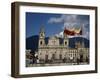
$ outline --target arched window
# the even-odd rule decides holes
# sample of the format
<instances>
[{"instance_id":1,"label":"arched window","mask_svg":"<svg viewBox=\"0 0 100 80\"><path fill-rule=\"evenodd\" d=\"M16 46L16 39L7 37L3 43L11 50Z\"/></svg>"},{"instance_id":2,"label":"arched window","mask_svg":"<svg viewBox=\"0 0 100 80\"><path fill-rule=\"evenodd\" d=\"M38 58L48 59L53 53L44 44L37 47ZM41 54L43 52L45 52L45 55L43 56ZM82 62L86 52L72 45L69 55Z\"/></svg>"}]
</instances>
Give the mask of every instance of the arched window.
<instances>
[{"instance_id":1,"label":"arched window","mask_svg":"<svg viewBox=\"0 0 100 80\"><path fill-rule=\"evenodd\" d=\"M43 37L43 34L41 32L41 37Z\"/></svg>"},{"instance_id":2,"label":"arched window","mask_svg":"<svg viewBox=\"0 0 100 80\"><path fill-rule=\"evenodd\" d=\"M65 46L67 43L68 42L65 42Z\"/></svg>"},{"instance_id":3,"label":"arched window","mask_svg":"<svg viewBox=\"0 0 100 80\"><path fill-rule=\"evenodd\" d=\"M42 41L40 41L40 45L42 45Z\"/></svg>"}]
</instances>

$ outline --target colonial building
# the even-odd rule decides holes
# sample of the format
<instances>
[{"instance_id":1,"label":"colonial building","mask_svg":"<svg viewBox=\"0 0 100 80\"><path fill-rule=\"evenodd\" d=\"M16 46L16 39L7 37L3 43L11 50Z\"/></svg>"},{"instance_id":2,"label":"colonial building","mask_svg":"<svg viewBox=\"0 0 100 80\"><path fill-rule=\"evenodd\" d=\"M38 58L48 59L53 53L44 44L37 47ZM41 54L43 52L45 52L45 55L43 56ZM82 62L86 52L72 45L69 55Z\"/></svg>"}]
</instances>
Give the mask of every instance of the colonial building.
<instances>
[{"instance_id":1,"label":"colonial building","mask_svg":"<svg viewBox=\"0 0 100 80\"><path fill-rule=\"evenodd\" d=\"M89 48L85 48L84 43L83 41L82 43L80 42L75 43L75 48L70 48L69 45L69 40L68 36L64 33L62 34L64 35L63 38L60 38L55 36L49 37L48 41L46 43L45 36L45 31L43 27L42 26L39 33L39 37L38 48L36 52L35 50L35 55L39 56L38 57L38 61L39 59L38 63L48 63L52 62L50 63L63 62L67 62L65 63L69 62L67 63L74 62L79 62L77 61L82 62L89 62Z\"/></svg>"}]
</instances>

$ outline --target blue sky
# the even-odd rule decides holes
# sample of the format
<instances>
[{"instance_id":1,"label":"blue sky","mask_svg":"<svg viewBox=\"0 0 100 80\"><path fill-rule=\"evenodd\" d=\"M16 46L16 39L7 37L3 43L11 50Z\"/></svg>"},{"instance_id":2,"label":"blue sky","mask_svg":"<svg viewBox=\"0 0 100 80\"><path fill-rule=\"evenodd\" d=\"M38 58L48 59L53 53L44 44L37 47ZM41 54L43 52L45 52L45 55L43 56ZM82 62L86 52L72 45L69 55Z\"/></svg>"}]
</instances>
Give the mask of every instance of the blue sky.
<instances>
[{"instance_id":1,"label":"blue sky","mask_svg":"<svg viewBox=\"0 0 100 80\"><path fill-rule=\"evenodd\" d=\"M67 27L65 28L70 29L74 27L80 27L84 25L83 30L84 30L84 34L83 34L88 40L89 38L89 21L90 23L89 19L89 15L83 15L67 14L59 14L43 13L38 13L26 12L26 37L29 37L34 35L38 35L39 33L40 27L43 26L44 26L45 30L45 33L47 37L50 36L52 36L56 34L61 34L59 33L63 32L64 28Z\"/></svg>"}]
</instances>

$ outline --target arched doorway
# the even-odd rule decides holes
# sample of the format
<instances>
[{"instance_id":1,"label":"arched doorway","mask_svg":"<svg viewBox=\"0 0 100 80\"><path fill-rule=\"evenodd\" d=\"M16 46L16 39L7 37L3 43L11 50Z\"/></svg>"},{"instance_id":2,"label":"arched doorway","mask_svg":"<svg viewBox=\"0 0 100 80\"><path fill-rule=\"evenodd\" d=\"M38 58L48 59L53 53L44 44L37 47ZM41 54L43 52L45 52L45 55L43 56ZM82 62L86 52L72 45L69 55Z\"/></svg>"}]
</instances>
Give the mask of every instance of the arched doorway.
<instances>
[{"instance_id":1,"label":"arched doorway","mask_svg":"<svg viewBox=\"0 0 100 80\"><path fill-rule=\"evenodd\" d=\"M52 58L54 61L55 57L55 54L52 54Z\"/></svg>"},{"instance_id":2,"label":"arched doorway","mask_svg":"<svg viewBox=\"0 0 100 80\"><path fill-rule=\"evenodd\" d=\"M62 60L62 56L63 55L59 54L59 59Z\"/></svg>"},{"instance_id":3,"label":"arched doorway","mask_svg":"<svg viewBox=\"0 0 100 80\"><path fill-rule=\"evenodd\" d=\"M48 60L48 55L45 55L45 60Z\"/></svg>"}]
</instances>

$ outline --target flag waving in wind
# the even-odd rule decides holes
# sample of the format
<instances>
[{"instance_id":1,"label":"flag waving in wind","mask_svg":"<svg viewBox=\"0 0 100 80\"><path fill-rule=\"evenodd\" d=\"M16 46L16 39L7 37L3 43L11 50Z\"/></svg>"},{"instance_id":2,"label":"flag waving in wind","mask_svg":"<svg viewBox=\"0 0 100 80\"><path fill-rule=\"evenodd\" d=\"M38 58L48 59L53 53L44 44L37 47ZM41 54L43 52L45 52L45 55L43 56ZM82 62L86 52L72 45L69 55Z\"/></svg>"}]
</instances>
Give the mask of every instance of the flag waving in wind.
<instances>
[{"instance_id":1,"label":"flag waving in wind","mask_svg":"<svg viewBox=\"0 0 100 80\"><path fill-rule=\"evenodd\" d=\"M80 28L74 28L71 30L69 30L65 28L64 30L64 34L72 36L77 35L82 35L82 29Z\"/></svg>"}]
</instances>

